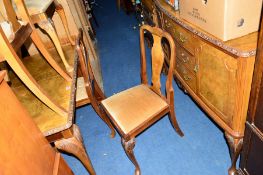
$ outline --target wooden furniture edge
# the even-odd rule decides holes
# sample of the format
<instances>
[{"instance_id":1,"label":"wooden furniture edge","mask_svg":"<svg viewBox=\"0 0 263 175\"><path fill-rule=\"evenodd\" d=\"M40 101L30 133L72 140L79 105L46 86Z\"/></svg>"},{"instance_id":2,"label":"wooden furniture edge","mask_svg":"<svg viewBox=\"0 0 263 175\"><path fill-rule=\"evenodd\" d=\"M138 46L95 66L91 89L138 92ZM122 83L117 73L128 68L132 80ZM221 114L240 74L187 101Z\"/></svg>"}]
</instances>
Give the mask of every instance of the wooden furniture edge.
<instances>
[{"instance_id":1,"label":"wooden furniture edge","mask_svg":"<svg viewBox=\"0 0 263 175\"><path fill-rule=\"evenodd\" d=\"M228 46L225 42L210 35L200 29L201 30L197 30L192 27L188 24L182 20L169 13L163 6L160 2L160 0L153 0L156 6L165 14L177 24L179 25L188 31L189 31L195 35L199 36L199 37L208 42L224 50L225 52L230 53L236 56L237 57L243 57L247 58L248 57L255 56L256 54L256 46L255 49L243 51L238 49L234 47Z\"/></svg>"},{"instance_id":2,"label":"wooden furniture edge","mask_svg":"<svg viewBox=\"0 0 263 175\"><path fill-rule=\"evenodd\" d=\"M55 129L52 129L52 131L47 131L43 133L45 137L61 131L65 130L69 128L73 125L73 118L75 110L75 100L76 90L77 72L78 61L77 58L77 54L74 50L74 70L72 76L72 80L71 89L69 105L68 118L67 124L65 126L59 127Z\"/></svg>"}]
</instances>

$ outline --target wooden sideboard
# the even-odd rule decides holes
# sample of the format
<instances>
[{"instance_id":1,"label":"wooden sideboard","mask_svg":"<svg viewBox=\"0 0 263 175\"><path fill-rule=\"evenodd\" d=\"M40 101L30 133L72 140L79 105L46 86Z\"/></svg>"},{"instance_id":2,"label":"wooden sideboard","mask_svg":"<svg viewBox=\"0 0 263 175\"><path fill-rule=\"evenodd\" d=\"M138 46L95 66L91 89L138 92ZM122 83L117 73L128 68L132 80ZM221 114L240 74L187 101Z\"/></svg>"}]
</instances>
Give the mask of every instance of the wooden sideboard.
<instances>
[{"instance_id":1,"label":"wooden sideboard","mask_svg":"<svg viewBox=\"0 0 263 175\"><path fill-rule=\"evenodd\" d=\"M263 107L262 109L263 103L263 17L261 20L261 27L259 35L258 46L257 50L258 50L255 63L255 68L253 76L252 86L249 104L248 113L248 118L246 124L246 128L244 140L244 145L241 156L240 170L240 174L249 175L263 175L263 169L262 165L263 159Z\"/></svg>"},{"instance_id":2,"label":"wooden sideboard","mask_svg":"<svg viewBox=\"0 0 263 175\"><path fill-rule=\"evenodd\" d=\"M224 42L211 35L199 28L180 18L179 12L175 10L163 0L143 1L143 13L147 15L146 22L152 19L152 23L169 32L174 38L176 46L176 65L174 71L174 75L175 79L178 83L199 105L225 132L226 138L229 144L232 162L231 166L228 171L231 175L236 173L236 162L242 147L250 92L255 59L258 32L257 32L232 40Z\"/></svg>"}]
</instances>

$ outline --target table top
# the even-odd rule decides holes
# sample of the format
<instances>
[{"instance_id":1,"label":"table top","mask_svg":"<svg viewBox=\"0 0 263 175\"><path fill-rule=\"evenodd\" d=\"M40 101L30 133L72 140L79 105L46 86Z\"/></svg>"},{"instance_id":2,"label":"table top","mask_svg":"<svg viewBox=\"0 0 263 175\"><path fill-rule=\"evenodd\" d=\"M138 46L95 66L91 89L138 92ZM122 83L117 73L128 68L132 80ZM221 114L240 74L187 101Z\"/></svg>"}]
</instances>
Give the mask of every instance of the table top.
<instances>
[{"instance_id":1,"label":"table top","mask_svg":"<svg viewBox=\"0 0 263 175\"><path fill-rule=\"evenodd\" d=\"M38 55L30 56L23 59L23 62L31 74L39 84L55 102L65 109L69 114L65 117L61 116L52 110L39 100L21 81L15 74L11 74L10 77L12 85L11 86L16 95L20 101L26 108L31 116L45 136L47 136L69 128L72 126L73 122L75 107L76 82L77 72L77 57L72 46L67 46L64 50L69 63L74 69L71 75L73 81L69 82L65 80L46 62L42 56ZM64 66L60 58L57 54L55 50L51 50L51 54L60 65L61 67L65 67Z\"/></svg>"}]
</instances>

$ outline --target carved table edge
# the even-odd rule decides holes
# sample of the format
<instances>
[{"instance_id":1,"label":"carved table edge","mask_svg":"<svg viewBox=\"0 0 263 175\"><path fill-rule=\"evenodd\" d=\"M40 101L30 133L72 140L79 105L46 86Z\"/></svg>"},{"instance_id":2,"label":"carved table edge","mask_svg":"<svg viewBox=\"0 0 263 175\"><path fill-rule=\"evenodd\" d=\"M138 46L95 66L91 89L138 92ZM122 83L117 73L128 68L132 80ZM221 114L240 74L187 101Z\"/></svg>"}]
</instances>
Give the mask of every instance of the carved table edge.
<instances>
[{"instance_id":1,"label":"carved table edge","mask_svg":"<svg viewBox=\"0 0 263 175\"><path fill-rule=\"evenodd\" d=\"M220 40L207 35L205 33L195 29L174 16L175 15L172 15L164 8L162 6L159 1L160 0L153 0L155 3L162 11L164 13L168 16L174 21L181 26L194 34L211 43L227 51L236 56L245 58L253 56L257 55L256 54L256 49L247 51L242 51L238 49L228 46L222 41Z\"/></svg>"},{"instance_id":2,"label":"carved table edge","mask_svg":"<svg viewBox=\"0 0 263 175\"><path fill-rule=\"evenodd\" d=\"M66 125L44 132L44 136L48 136L53 134L67 129L71 127L73 123L73 117L75 110L75 102L76 88L77 74L78 58L75 48L74 50L74 66L72 78L71 90L70 97L69 106L70 106L68 114L68 120Z\"/></svg>"}]
</instances>

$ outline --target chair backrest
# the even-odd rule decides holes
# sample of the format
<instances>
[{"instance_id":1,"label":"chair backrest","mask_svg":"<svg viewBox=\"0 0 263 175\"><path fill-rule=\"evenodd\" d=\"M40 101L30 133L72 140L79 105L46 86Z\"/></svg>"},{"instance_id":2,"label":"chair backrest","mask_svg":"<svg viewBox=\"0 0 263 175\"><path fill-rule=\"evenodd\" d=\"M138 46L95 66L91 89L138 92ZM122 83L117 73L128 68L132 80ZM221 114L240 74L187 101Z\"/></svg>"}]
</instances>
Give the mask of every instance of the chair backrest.
<instances>
[{"instance_id":1,"label":"chair backrest","mask_svg":"<svg viewBox=\"0 0 263 175\"><path fill-rule=\"evenodd\" d=\"M92 61L94 61L93 58L88 58L88 54L83 41L83 32L81 28L79 31L79 34L76 41L76 49L79 59L79 65L80 71L84 79L85 85L86 90L90 101L93 107L99 106L99 101L106 98L95 77L92 68Z\"/></svg>"},{"instance_id":2,"label":"chair backrest","mask_svg":"<svg viewBox=\"0 0 263 175\"><path fill-rule=\"evenodd\" d=\"M176 54L175 49L175 45L173 39L170 34L156 27L152 27L148 25L143 25L140 29L140 37L141 59L141 80L143 84L148 84L148 80L146 62L145 41L144 35L145 31L147 31L152 34L153 40L153 45L151 49L152 68L151 83L152 90L154 91L161 96L163 96L161 92L161 83L160 79L163 66L165 63L165 53L163 49L162 42L163 38L164 38L168 41L170 48L170 54L166 54L166 56L170 56L169 66L168 73L166 81L166 97L169 103L173 98L173 86L172 88L173 73L175 62L175 58Z\"/></svg>"},{"instance_id":3,"label":"chair backrest","mask_svg":"<svg viewBox=\"0 0 263 175\"><path fill-rule=\"evenodd\" d=\"M174 98L174 93L172 84L173 76L173 72L175 61L175 45L171 35L156 27L151 27L147 25L143 25L140 30L140 35L141 57L141 78L143 84L148 84L146 69L146 59L144 39L144 31L147 30L152 34L154 43L152 49L152 90L156 92L159 95L167 99L167 102L170 104L174 103L173 96ZM105 95L99 86L94 76L91 64L92 61L90 57L88 60L85 47L82 40L82 30L80 30L78 38L76 41L76 47L79 58L81 72L84 79L85 84L87 92L91 102L92 106L99 106L100 100L105 99ZM162 38L166 38L169 43L171 52L170 57L170 64L167 77L166 84L166 96L162 95L161 90L160 76L164 62L164 52L162 46Z\"/></svg>"}]
</instances>

